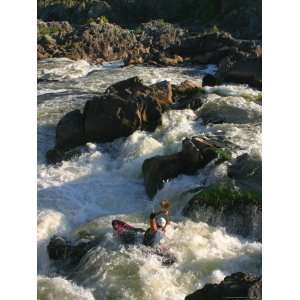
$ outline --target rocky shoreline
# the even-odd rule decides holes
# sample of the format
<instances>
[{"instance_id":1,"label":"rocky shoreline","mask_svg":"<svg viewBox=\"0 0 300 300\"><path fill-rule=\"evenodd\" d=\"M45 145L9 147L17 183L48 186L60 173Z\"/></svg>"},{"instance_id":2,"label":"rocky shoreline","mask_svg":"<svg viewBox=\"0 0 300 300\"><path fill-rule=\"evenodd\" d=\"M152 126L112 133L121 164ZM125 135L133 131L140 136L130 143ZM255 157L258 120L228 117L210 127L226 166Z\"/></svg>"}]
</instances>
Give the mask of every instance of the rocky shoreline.
<instances>
[{"instance_id":1,"label":"rocky shoreline","mask_svg":"<svg viewBox=\"0 0 300 300\"><path fill-rule=\"evenodd\" d=\"M101 18L86 25L74 26L67 22L45 22L38 19L38 59L57 57L65 57L75 60L83 59L92 63L100 64L106 61L123 60L125 66L139 64L161 66L173 66L185 63L200 65L213 64L218 65L218 71L214 79L210 79L211 84L219 84L223 82L248 84L261 90L261 65L262 53L260 40L244 40L233 38L230 33L217 30L213 30L203 33L193 34L175 25L159 20L143 24L134 30L124 29L118 25L104 22Z\"/></svg>"}]
</instances>

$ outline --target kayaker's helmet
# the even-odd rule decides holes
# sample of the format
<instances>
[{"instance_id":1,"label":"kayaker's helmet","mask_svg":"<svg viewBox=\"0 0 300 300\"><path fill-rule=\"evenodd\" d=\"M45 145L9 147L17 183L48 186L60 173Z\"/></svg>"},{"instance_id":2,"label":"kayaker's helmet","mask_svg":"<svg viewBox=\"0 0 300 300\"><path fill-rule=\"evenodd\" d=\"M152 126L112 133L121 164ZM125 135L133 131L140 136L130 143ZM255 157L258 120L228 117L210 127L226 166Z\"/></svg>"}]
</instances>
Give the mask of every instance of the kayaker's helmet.
<instances>
[{"instance_id":1,"label":"kayaker's helmet","mask_svg":"<svg viewBox=\"0 0 300 300\"><path fill-rule=\"evenodd\" d=\"M161 217L159 217L156 219L156 223L158 227L164 228L165 227L167 222L165 218Z\"/></svg>"}]
</instances>

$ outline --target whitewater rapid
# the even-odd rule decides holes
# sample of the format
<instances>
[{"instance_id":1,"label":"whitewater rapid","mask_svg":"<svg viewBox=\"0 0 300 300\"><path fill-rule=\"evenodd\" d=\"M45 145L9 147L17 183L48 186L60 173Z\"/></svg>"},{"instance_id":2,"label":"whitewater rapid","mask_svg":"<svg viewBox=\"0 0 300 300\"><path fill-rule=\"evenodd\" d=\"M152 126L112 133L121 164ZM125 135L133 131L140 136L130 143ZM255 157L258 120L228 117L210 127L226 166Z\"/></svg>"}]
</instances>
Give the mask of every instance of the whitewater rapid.
<instances>
[{"instance_id":1,"label":"whitewater rapid","mask_svg":"<svg viewBox=\"0 0 300 300\"><path fill-rule=\"evenodd\" d=\"M233 152L234 157L246 152L252 155L260 155L261 143L261 106L248 98L260 96L260 92L243 85L225 85L215 88L206 88L207 101L199 111L185 110L164 112L162 126L152 133L137 131L127 138L122 138L106 144L89 144L89 151L77 158L65 162L60 166L47 166L45 162L45 152L54 146L55 126L60 118L67 112L76 108L82 109L87 100L100 93L113 83L137 75L144 79L145 84L152 84L161 80L168 80L176 84L188 78L200 82L204 73L214 73L216 66L192 67L168 67L162 68L135 66L123 68L120 62L111 63L101 66L93 66L84 61L74 62L68 59L48 59L38 64L38 215L38 299L159 299L166 300L183 299L188 294L210 282L219 282L227 275L236 271L252 272L259 275L261 267L261 243L255 242L227 234L224 228L213 227L203 223L194 223L181 216L181 211L190 196L183 193L188 189L215 181L226 173L227 163L222 164L217 167L208 166L193 176L181 176L166 183L163 189L156 194L153 203L149 201L144 189L141 167L144 160L155 155L173 153L179 150L183 138L201 133L220 135L235 145ZM169 198L172 204L172 213L174 224L167 231L166 243L178 257L178 263L168 268L162 266L156 257L145 257L137 246L127 250L121 246L113 235L111 227L111 220L116 217L145 228L147 227L147 217L152 210L157 207L160 198ZM101 244L86 255L75 272L67 278L56 274L47 256L46 246L52 234L61 234L74 239L83 231L101 236ZM216 109L225 111L227 123L206 126L200 116L204 112ZM235 110L244 112L247 122L236 120Z\"/></svg>"}]
</instances>

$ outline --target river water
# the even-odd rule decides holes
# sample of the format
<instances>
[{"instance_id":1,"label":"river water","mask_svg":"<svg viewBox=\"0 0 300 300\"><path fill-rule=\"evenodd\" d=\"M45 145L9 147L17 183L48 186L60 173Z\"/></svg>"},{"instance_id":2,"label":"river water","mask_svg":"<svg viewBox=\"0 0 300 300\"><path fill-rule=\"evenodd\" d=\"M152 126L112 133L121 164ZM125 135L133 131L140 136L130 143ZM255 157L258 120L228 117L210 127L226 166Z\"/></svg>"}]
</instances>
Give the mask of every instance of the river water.
<instances>
[{"instance_id":1,"label":"river water","mask_svg":"<svg viewBox=\"0 0 300 300\"><path fill-rule=\"evenodd\" d=\"M102 66L92 66L84 61L73 61L61 58L45 60L38 63L38 231L38 299L95 299L178 300L209 283L219 283L226 275L239 271L261 274L261 243L228 234L224 228L210 226L205 223L195 223L181 216L181 210L190 198L189 194L183 193L188 189L215 181L226 173L227 164L223 163L217 167L209 166L199 172L194 176L181 176L164 184L164 188L156 194L153 202L149 201L144 189L141 167L144 160L155 155L173 153L181 148L181 142L184 137L205 133L221 135L234 145L234 156L247 152L251 155L261 155L261 106L252 100L261 93L243 85L225 85L214 88L206 88L207 98L206 109L222 111L228 121L218 125L204 125L199 115L202 111L182 110L164 112L162 126L152 133L137 131L127 138L122 138L106 144L89 145L89 151L78 157L59 166L47 166L45 162L45 152L54 146L55 126L60 118L67 112L76 108L82 109L87 100L100 93L113 83L137 75L144 79L145 84L151 84L163 80L168 80L175 84L187 79L201 82L202 74L215 72L216 68L212 65L201 67L169 67L161 68L138 66L123 67L120 62L108 63ZM145 256L139 247L124 248L113 235L110 221L116 217L141 227L147 228L147 217L152 210L157 207L161 198L171 199L173 225L168 228L165 243L177 257L178 262L169 267L163 267L156 256ZM61 234L74 239L83 231L101 237L101 243L83 258L76 270L66 276L57 273L47 256L46 246L52 234ZM237 116L236 109L242 112L243 119Z\"/></svg>"}]
</instances>

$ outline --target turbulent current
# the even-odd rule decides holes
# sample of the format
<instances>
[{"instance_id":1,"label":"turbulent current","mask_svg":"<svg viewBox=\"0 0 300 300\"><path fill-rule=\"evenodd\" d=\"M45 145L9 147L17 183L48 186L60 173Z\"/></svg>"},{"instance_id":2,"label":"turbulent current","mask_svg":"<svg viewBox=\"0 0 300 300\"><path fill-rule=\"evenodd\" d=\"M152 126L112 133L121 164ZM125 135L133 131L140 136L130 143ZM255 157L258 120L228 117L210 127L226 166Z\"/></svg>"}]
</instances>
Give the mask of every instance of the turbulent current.
<instances>
[{"instance_id":1,"label":"turbulent current","mask_svg":"<svg viewBox=\"0 0 300 300\"><path fill-rule=\"evenodd\" d=\"M216 68L212 65L201 67L168 67L162 68L135 66L123 68L119 62L110 63L100 66L93 66L84 61L74 62L68 59L49 59L38 63L38 258L38 299L73 299L97 299L178 300L209 283L219 283L226 275L239 271L260 274L261 264L261 243L228 234L224 228L210 226L205 223L195 223L181 216L181 211L191 196L184 191L216 180L224 175L227 167L226 162L216 167L208 166L193 176L180 176L166 183L151 203L145 193L141 169L144 160L155 155L173 153L180 149L183 137L206 133L222 136L234 145L234 156L247 152L251 155L260 155L261 125L260 127L261 106L253 100L261 93L243 85L225 85L213 88L206 88L207 102L197 111L187 110L169 111L163 114L163 125L151 133L138 131L127 138L122 138L106 144L89 144L89 151L59 166L47 166L45 160L45 152L55 145L55 126L60 118L67 112L77 108L82 109L87 100L100 93L113 83L137 75L144 79L145 84L151 84L165 79L177 84L187 79L201 82L202 74L215 72ZM178 261L170 267L163 267L157 257L145 256L139 247L124 248L112 233L111 220L117 217L139 227L147 228L147 218L162 197L170 199L172 207L171 212L173 224L167 230L165 243L177 257ZM80 262L75 271L67 275L59 274L49 260L46 247L52 234L61 234L73 240L83 232L87 232L98 236L101 241L98 247L89 251ZM221 112L226 121L217 125L205 125L199 114L214 111ZM241 112L242 119L238 117L236 111Z\"/></svg>"}]
</instances>

